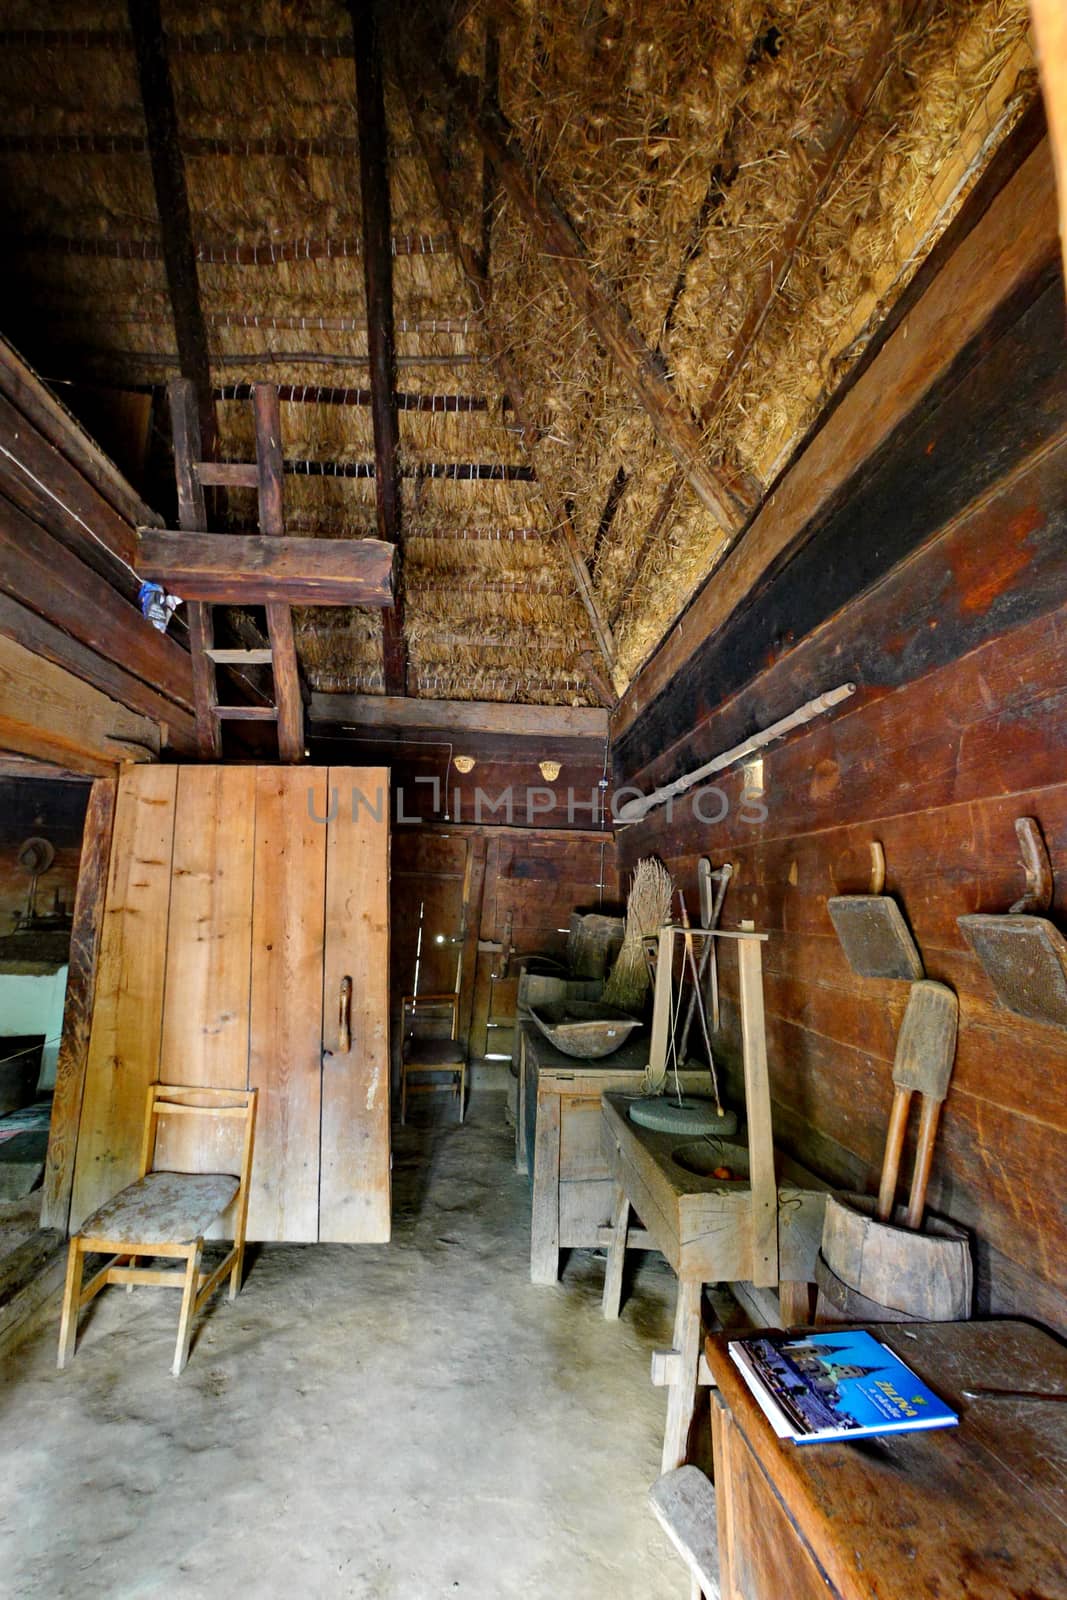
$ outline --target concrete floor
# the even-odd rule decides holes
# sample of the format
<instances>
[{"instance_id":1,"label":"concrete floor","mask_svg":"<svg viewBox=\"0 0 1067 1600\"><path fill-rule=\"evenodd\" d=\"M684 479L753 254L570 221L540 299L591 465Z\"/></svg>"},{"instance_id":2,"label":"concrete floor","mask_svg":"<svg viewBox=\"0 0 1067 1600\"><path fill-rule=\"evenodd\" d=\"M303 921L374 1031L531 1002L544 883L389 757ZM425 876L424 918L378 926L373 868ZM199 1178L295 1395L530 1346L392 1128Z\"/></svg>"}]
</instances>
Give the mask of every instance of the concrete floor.
<instances>
[{"instance_id":1,"label":"concrete floor","mask_svg":"<svg viewBox=\"0 0 1067 1600\"><path fill-rule=\"evenodd\" d=\"M576 1251L556 1288L534 1288L528 1278L529 1190L513 1170L502 1095L476 1095L465 1127L456 1127L453 1109L420 1107L421 1126L396 1131L393 1238L389 1246L270 1246L257 1252L237 1303L220 1298L204 1314L184 1377L169 1376L179 1297L169 1290L108 1291L83 1314L79 1351L65 1374L55 1371L56 1317L51 1317L0 1369L0 1593L23 1600L251 1595L413 1600L465 1595L472 1600L683 1600L689 1577L646 1508L646 1491L658 1472L666 1396L648 1384L649 1351L670 1341L674 1278L660 1257L643 1257L621 1322L608 1325L599 1314L603 1259Z\"/></svg>"}]
</instances>

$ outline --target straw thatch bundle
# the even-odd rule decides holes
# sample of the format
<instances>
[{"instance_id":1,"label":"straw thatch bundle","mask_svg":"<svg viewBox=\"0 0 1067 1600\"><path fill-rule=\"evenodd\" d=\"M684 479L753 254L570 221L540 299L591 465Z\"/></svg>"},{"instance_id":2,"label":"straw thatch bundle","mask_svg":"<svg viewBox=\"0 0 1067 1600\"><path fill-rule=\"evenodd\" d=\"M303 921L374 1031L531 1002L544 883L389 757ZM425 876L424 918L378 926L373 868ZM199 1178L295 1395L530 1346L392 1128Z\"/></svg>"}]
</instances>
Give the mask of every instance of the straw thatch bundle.
<instances>
[{"instance_id":1,"label":"straw thatch bundle","mask_svg":"<svg viewBox=\"0 0 1067 1600\"><path fill-rule=\"evenodd\" d=\"M670 874L657 858L649 857L638 861L633 871L627 903L624 937L619 954L606 983L603 996L605 1001L636 1013L642 1005L649 983L643 939L656 935L669 918L674 885Z\"/></svg>"}]
</instances>

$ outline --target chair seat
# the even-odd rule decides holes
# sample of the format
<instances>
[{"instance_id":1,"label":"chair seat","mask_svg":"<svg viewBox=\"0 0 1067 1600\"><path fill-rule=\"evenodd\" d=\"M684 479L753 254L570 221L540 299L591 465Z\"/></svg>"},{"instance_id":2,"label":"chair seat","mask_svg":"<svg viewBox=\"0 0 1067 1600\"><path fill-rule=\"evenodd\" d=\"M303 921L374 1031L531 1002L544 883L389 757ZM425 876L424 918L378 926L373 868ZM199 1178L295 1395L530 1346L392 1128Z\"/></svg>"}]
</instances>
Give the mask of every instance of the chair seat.
<instances>
[{"instance_id":1,"label":"chair seat","mask_svg":"<svg viewBox=\"0 0 1067 1600\"><path fill-rule=\"evenodd\" d=\"M231 1203L239 1187L239 1178L226 1174L187 1174L163 1171L148 1174L110 1199L87 1219L78 1231L83 1236L101 1238L116 1244L188 1243L202 1236L207 1229Z\"/></svg>"},{"instance_id":2,"label":"chair seat","mask_svg":"<svg viewBox=\"0 0 1067 1600\"><path fill-rule=\"evenodd\" d=\"M405 1065L412 1068L431 1070L463 1066L466 1060L466 1049L462 1040L450 1039L415 1039L406 1041L403 1050L403 1060Z\"/></svg>"}]
</instances>

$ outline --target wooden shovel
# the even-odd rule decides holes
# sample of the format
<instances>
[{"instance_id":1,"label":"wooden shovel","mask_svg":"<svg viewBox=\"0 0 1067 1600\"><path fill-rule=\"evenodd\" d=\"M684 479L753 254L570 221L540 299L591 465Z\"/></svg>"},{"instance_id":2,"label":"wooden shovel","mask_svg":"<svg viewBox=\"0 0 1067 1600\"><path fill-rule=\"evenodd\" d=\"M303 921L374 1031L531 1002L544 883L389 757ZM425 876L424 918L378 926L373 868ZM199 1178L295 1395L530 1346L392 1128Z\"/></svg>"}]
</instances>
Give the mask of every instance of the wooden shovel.
<instances>
[{"instance_id":1,"label":"wooden shovel","mask_svg":"<svg viewBox=\"0 0 1067 1600\"><path fill-rule=\"evenodd\" d=\"M905 1225L912 1229L920 1228L941 1107L947 1092L955 1056L958 1022L958 1000L952 989L928 979L914 982L897 1042L893 1070L895 1093L888 1129L876 1213L880 1222L891 1220L911 1098L916 1091L922 1096L918 1141Z\"/></svg>"}]
</instances>

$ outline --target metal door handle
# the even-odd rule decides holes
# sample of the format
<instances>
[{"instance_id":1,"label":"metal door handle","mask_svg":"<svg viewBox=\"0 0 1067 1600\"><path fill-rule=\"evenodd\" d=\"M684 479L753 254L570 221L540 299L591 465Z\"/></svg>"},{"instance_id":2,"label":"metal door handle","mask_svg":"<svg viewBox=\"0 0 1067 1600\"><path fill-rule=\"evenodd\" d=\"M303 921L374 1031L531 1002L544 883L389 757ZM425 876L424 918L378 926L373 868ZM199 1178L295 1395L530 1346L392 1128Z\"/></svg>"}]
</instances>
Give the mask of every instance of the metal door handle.
<instances>
[{"instance_id":1,"label":"metal door handle","mask_svg":"<svg viewBox=\"0 0 1067 1600\"><path fill-rule=\"evenodd\" d=\"M351 1010L353 983L351 976L346 976L341 979L339 994L338 1051L343 1054L349 1053L351 1048Z\"/></svg>"}]
</instances>

